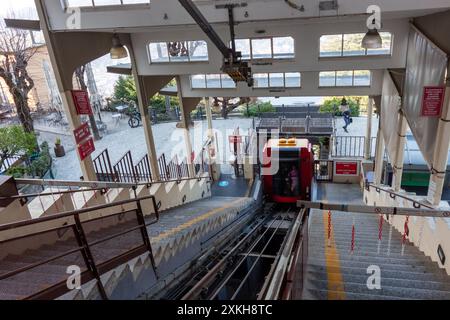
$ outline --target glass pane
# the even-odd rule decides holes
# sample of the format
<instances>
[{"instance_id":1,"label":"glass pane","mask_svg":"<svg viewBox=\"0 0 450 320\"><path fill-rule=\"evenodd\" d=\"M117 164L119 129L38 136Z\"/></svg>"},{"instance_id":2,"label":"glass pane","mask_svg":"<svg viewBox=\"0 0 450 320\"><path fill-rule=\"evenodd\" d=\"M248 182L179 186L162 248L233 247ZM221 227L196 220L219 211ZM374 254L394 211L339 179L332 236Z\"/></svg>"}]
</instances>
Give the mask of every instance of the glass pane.
<instances>
[{"instance_id":1,"label":"glass pane","mask_svg":"<svg viewBox=\"0 0 450 320\"><path fill-rule=\"evenodd\" d=\"M320 57L330 57L341 56L342 54L342 35L323 35L320 39Z\"/></svg>"},{"instance_id":2,"label":"glass pane","mask_svg":"<svg viewBox=\"0 0 450 320\"><path fill-rule=\"evenodd\" d=\"M222 75L222 88L236 88L236 84L229 75L223 74Z\"/></svg>"},{"instance_id":3,"label":"glass pane","mask_svg":"<svg viewBox=\"0 0 450 320\"><path fill-rule=\"evenodd\" d=\"M150 2L150 0L122 0L123 4L149 4Z\"/></svg>"},{"instance_id":4,"label":"glass pane","mask_svg":"<svg viewBox=\"0 0 450 320\"><path fill-rule=\"evenodd\" d=\"M293 58L295 57L295 53L294 40L292 37L275 37L277 38L273 38L273 57L276 59L284 59Z\"/></svg>"},{"instance_id":5,"label":"glass pane","mask_svg":"<svg viewBox=\"0 0 450 320\"><path fill-rule=\"evenodd\" d=\"M299 73L285 73L285 87L301 87L301 74Z\"/></svg>"},{"instance_id":6,"label":"glass pane","mask_svg":"<svg viewBox=\"0 0 450 320\"><path fill-rule=\"evenodd\" d=\"M265 39L252 39L252 58L255 59L263 59L272 58L271 40L272 39L269 38Z\"/></svg>"},{"instance_id":7,"label":"glass pane","mask_svg":"<svg viewBox=\"0 0 450 320\"><path fill-rule=\"evenodd\" d=\"M167 44L169 53L169 57L171 62L185 62L189 61L188 42L186 41L183 41L179 42L168 42Z\"/></svg>"},{"instance_id":8,"label":"glass pane","mask_svg":"<svg viewBox=\"0 0 450 320\"><path fill-rule=\"evenodd\" d=\"M191 78L191 84L192 88L206 88L206 75L192 75Z\"/></svg>"},{"instance_id":9,"label":"glass pane","mask_svg":"<svg viewBox=\"0 0 450 320\"><path fill-rule=\"evenodd\" d=\"M92 7L92 0L67 0L67 7L73 7L71 8L80 7Z\"/></svg>"},{"instance_id":10,"label":"glass pane","mask_svg":"<svg viewBox=\"0 0 450 320\"><path fill-rule=\"evenodd\" d=\"M121 1L119 0L94 0L95 7L96 6L102 6L117 5L121 5Z\"/></svg>"},{"instance_id":11,"label":"glass pane","mask_svg":"<svg viewBox=\"0 0 450 320\"><path fill-rule=\"evenodd\" d=\"M368 49L367 54L370 55L387 55L391 54L392 42L392 37L391 33L387 32L380 32L380 36L381 36L383 42L382 44L382 48L376 49Z\"/></svg>"},{"instance_id":12,"label":"glass pane","mask_svg":"<svg viewBox=\"0 0 450 320\"><path fill-rule=\"evenodd\" d=\"M241 52L242 54L242 59L244 59L248 60L251 58L250 53L250 40L248 39L239 39L235 41L236 45L236 51Z\"/></svg>"},{"instance_id":13,"label":"glass pane","mask_svg":"<svg viewBox=\"0 0 450 320\"><path fill-rule=\"evenodd\" d=\"M164 62L169 62L169 59L167 45L166 43L152 43L149 45L151 62L153 63Z\"/></svg>"},{"instance_id":14,"label":"glass pane","mask_svg":"<svg viewBox=\"0 0 450 320\"><path fill-rule=\"evenodd\" d=\"M189 41L189 49L190 61L208 61L208 52L207 43L204 41Z\"/></svg>"},{"instance_id":15,"label":"glass pane","mask_svg":"<svg viewBox=\"0 0 450 320\"><path fill-rule=\"evenodd\" d=\"M337 71L336 74L336 86L353 86L353 71Z\"/></svg>"},{"instance_id":16,"label":"glass pane","mask_svg":"<svg viewBox=\"0 0 450 320\"><path fill-rule=\"evenodd\" d=\"M210 75L206 75L207 87L208 88L221 88L221 75L219 74L212 74Z\"/></svg>"},{"instance_id":17,"label":"glass pane","mask_svg":"<svg viewBox=\"0 0 450 320\"><path fill-rule=\"evenodd\" d=\"M335 72L320 72L319 77L319 86L324 87L330 87L328 86L334 87L336 84L335 78L336 74Z\"/></svg>"},{"instance_id":18,"label":"glass pane","mask_svg":"<svg viewBox=\"0 0 450 320\"><path fill-rule=\"evenodd\" d=\"M363 37L366 34L360 33L356 34L344 34L343 55L346 56L358 56L365 55L365 49L361 47Z\"/></svg>"},{"instance_id":19,"label":"glass pane","mask_svg":"<svg viewBox=\"0 0 450 320\"><path fill-rule=\"evenodd\" d=\"M284 87L284 74L282 73L270 73L269 76L270 87Z\"/></svg>"},{"instance_id":20,"label":"glass pane","mask_svg":"<svg viewBox=\"0 0 450 320\"><path fill-rule=\"evenodd\" d=\"M371 84L371 72L368 70L356 70L358 71L354 71L354 86L370 86Z\"/></svg>"},{"instance_id":21,"label":"glass pane","mask_svg":"<svg viewBox=\"0 0 450 320\"><path fill-rule=\"evenodd\" d=\"M267 73L258 73L254 74L254 87L257 88L266 88L269 86L268 75Z\"/></svg>"}]
</instances>

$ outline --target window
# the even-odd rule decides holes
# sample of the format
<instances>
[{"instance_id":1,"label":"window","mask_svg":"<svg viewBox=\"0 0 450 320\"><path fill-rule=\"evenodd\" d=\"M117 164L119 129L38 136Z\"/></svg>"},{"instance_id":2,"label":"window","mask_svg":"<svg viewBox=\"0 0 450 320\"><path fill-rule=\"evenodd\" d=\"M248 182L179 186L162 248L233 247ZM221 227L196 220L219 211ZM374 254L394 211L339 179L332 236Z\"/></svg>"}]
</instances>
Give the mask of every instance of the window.
<instances>
[{"instance_id":1,"label":"window","mask_svg":"<svg viewBox=\"0 0 450 320\"><path fill-rule=\"evenodd\" d=\"M150 0L66 0L65 4L67 9L69 7L75 8L73 7L92 7L113 6L131 5L140 4L150 4Z\"/></svg>"},{"instance_id":2,"label":"window","mask_svg":"<svg viewBox=\"0 0 450 320\"><path fill-rule=\"evenodd\" d=\"M191 75L191 85L192 89L232 89L236 88L236 84L228 75L224 74L212 74L204 75L201 74L197 75Z\"/></svg>"},{"instance_id":3,"label":"window","mask_svg":"<svg viewBox=\"0 0 450 320\"><path fill-rule=\"evenodd\" d=\"M328 71L319 73L319 87L334 87L367 86L371 86L371 72L368 70L357 70L351 71Z\"/></svg>"},{"instance_id":4,"label":"window","mask_svg":"<svg viewBox=\"0 0 450 320\"><path fill-rule=\"evenodd\" d=\"M290 73L285 73L285 85L288 89L289 88L301 87L301 74L297 72L294 72Z\"/></svg>"},{"instance_id":5,"label":"window","mask_svg":"<svg viewBox=\"0 0 450 320\"><path fill-rule=\"evenodd\" d=\"M320 57L332 57L341 56L342 50L342 35L325 35L320 37Z\"/></svg>"},{"instance_id":6,"label":"window","mask_svg":"<svg viewBox=\"0 0 450 320\"><path fill-rule=\"evenodd\" d=\"M257 88L268 88L269 84L268 77L268 73L256 73L253 75L254 79L254 87Z\"/></svg>"},{"instance_id":7,"label":"window","mask_svg":"<svg viewBox=\"0 0 450 320\"><path fill-rule=\"evenodd\" d=\"M150 63L176 62L203 62L209 60L207 43L204 41L176 41L174 42L168 42L150 43L149 45Z\"/></svg>"},{"instance_id":8,"label":"window","mask_svg":"<svg viewBox=\"0 0 450 320\"><path fill-rule=\"evenodd\" d=\"M269 76L269 86L272 87L284 87L285 83L284 82L284 74L282 73L270 73Z\"/></svg>"},{"instance_id":9,"label":"window","mask_svg":"<svg viewBox=\"0 0 450 320\"><path fill-rule=\"evenodd\" d=\"M295 58L295 45L293 37L268 37L266 38L238 39L236 41L236 51L241 52L243 60L272 59L291 59Z\"/></svg>"},{"instance_id":10,"label":"window","mask_svg":"<svg viewBox=\"0 0 450 320\"><path fill-rule=\"evenodd\" d=\"M206 75L192 75L191 78L191 87L194 89L202 88L206 88Z\"/></svg>"},{"instance_id":11,"label":"window","mask_svg":"<svg viewBox=\"0 0 450 320\"><path fill-rule=\"evenodd\" d=\"M267 59L272 58L272 46L271 39L269 38L267 39L253 39L251 40L252 46L252 58L255 59Z\"/></svg>"},{"instance_id":12,"label":"window","mask_svg":"<svg viewBox=\"0 0 450 320\"><path fill-rule=\"evenodd\" d=\"M353 85L353 71L337 71L336 74L336 86L344 86L344 87Z\"/></svg>"},{"instance_id":13,"label":"window","mask_svg":"<svg viewBox=\"0 0 450 320\"><path fill-rule=\"evenodd\" d=\"M320 57L342 57L355 56L378 55L389 55L392 51L392 34L388 32L379 32L383 40L383 46L379 49L369 49L367 50L361 47L362 40L365 34L365 33L342 34L334 35L324 35L320 37Z\"/></svg>"},{"instance_id":14,"label":"window","mask_svg":"<svg viewBox=\"0 0 450 320\"><path fill-rule=\"evenodd\" d=\"M273 38L273 58L276 59L290 59L295 57L294 51L294 39L291 37L275 37L277 38Z\"/></svg>"},{"instance_id":15,"label":"window","mask_svg":"<svg viewBox=\"0 0 450 320\"><path fill-rule=\"evenodd\" d=\"M298 72L291 72L289 73L256 73L253 75L255 81L254 88L297 88L301 87L301 74Z\"/></svg>"},{"instance_id":16,"label":"window","mask_svg":"<svg viewBox=\"0 0 450 320\"><path fill-rule=\"evenodd\" d=\"M239 39L235 41L236 49L236 51L241 52L242 56L242 60L243 59L247 60L251 58L250 39Z\"/></svg>"},{"instance_id":17,"label":"window","mask_svg":"<svg viewBox=\"0 0 450 320\"><path fill-rule=\"evenodd\" d=\"M334 72L320 72L319 77L319 86L322 87L332 87L336 86L336 73Z\"/></svg>"},{"instance_id":18,"label":"window","mask_svg":"<svg viewBox=\"0 0 450 320\"><path fill-rule=\"evenodd\" d=\"M221 75L219 74L209 74L211 75L206 75L206 82L207 88L221 88Z\"/></svg>"}]
</instances>

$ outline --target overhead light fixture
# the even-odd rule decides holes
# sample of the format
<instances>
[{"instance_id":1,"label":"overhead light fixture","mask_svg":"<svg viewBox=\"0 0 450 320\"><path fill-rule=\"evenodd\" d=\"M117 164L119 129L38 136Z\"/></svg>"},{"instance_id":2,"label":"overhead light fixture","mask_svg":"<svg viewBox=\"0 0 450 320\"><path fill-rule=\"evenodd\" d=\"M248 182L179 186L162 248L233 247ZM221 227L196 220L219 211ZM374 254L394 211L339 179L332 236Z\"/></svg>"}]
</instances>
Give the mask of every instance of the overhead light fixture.
<instances>
[{"instance_id":1,"label":"overhead light fixture","mask_svg":"<svg viewBox=\"0 0 450 320\"><path fill-rule=\"evenodd\" d=\"M382 39L377 29L373 28L374 29L369 29L362 41L362 48L367 49L377 49L382 48Z\"/></svg>"},{"instance_id":2,"label":"overhead light fixture","mask_svg":"<svg viewBox=\"0 0 450 320\"><path fill-rule=\"evenodd\" d=\"M126 58L128 57L128 53L126 49L121 42L119 36L116 34L114 34L112 40L112 49L111 47L110 53L111 59L121 59Z\"/></svg>"}]
</instances>

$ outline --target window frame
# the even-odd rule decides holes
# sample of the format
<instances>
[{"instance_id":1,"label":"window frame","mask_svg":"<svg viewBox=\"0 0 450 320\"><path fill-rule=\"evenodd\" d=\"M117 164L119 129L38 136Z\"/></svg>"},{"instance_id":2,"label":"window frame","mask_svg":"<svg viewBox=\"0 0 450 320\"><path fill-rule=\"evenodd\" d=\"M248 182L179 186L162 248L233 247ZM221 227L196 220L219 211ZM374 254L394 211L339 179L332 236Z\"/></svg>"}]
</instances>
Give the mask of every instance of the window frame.
<instances>
[{"instance_id":1,"label":"window frame","mask_svg":"<svg viewBox=\"0 0 450 320\"><path fill-rule=\"evenodd\" d=\"M257 90L262 89L289 89L301 89L302 87L302 73L297 71L291 71L287 72L258 72L253 74L267 74L267 86L263 87L258 86L258 87L254 85L252 88ZM298 86L286 86L286 75L287 73L292 74L298 73L300 85ZM271 86L270 78L271 74L283 74L283 81L284 85L282 86Z\"/></svg>"},{"instance_id":2,"label":"window frame","mask_svg":"<svg viewBox=\"0 0 450 320\"><path fill-rule=\"evenodd\" d=\"M233 80L234 86L235 87L224 87L223 84L223 79L226 74L220 73L209 73L207 74L192 74L189 76L190 80L191 91L192 90L233 90L237 89L237 85ZM219 80L220 84L220 87L208 87L208 76L211 75L220 75ZM195 76L203 76L204 78L204 84L205 86L200 88L198 87L194 87L193 84L193 77Z\"/></svg>"},{"instance_id":3,"label":"window frame","mask_svg":"<svg viewBox=\"0 0 450 320\"><path fill-rule=\"evenodd\" d=\"M249 40L250 58L247 58L249 59L244 58L241 60L248 61L259 61L264 60L285 61L291 61L295 60L296 56L296 39L290 35L285 35L287 36L263 36L257 37L241 38L235 39L238 40ZM288 58L274 57L274 41L272 41L276 38L291 38L293 42L293 56ZM268 58L254 58L253 49L253 40L263 40L266 39L270 40L271 56Z\"/></svg>"},{"instance_id":4,"label":"window frame","mask_svg":"<svg viewBox=\"0 0 450 320\"><path fill-rule=\"evenodd\" d=\"M147 43L147 47L146 45L148 56L149 64L185 64L206 63L210 63L210 53L208 43L206 40L182 40L176 41L178 40L170 41L154 41ZM170 57L168 45L169 42L187 42L187 52L188 50L187 60L171 60L171 55ZM204 42L206 46L207 58L206 60L191 60L190 45L191 42ZM160 43L164 43L166 46L168 61L153 61L152 59L150 46L153 44L157 44Z\"/></svg>"},{"instance_id":5,"label":"window frame","mask_svg":"<svg viewBox=\"0 0 450 320\"><path fill-rule=\"evenodd\" d=\"M319 78L319 88L367 88L372 86L372 71L370 70L364 70L358 69L356 70L333 70L321 71L320 70L318 80ZM368 71L369 73L369 84L367 85L355 85L355 72L359 72L357 71ZM340 72L351 72L352 74L352 85L338 85L337 82L337 73ZM333 72L334 74L334 84L333 86L325 85L325 86L320 84L320 74L327 72Z\"/></svg>"},{"instance_id":6,"label":"window frame","mask_svg":"<svg viewBox=\"0 0 450 320\"><path fill-rule=\"evenodd\" d=\"M365 57L392 57L394 48L394 34L389 31L380 31L379 30L380 34L385 33L389 33L391 37L390 44L389 53L385 54L378 53L376 54L368 54L369 49L364 49L364 55L345 55L344 52L345 35L363 34L363 32L340 33L328 34L321 34L319 37L319 59L342 59L342 58L346 59L358 57L358 58ZM324 36L341 36L340 55L330 56L322 56L321 45L321 38Z\"/></svg>"},{"instance_id":7,"label":"window frame","mask_svg":"<svg viewBox=\"0 0 450 320\"><path fill-rule=\"evenodd\" d=\"M149 8L152 0L148 0L148 3L125 4L124 5L123 0L119 0L122 4L100 5L101 6L95 5L95 0L89 0L93 3L92 4L91 6L87 6L71 7L74 8L80 8L81 11L89 12L90 11L97 11L101 10L105 11L114 10L131 10L141 8ZM64 11L70 8L68 0L61 0L63 9Z\"/></svg>"}]
</instances>

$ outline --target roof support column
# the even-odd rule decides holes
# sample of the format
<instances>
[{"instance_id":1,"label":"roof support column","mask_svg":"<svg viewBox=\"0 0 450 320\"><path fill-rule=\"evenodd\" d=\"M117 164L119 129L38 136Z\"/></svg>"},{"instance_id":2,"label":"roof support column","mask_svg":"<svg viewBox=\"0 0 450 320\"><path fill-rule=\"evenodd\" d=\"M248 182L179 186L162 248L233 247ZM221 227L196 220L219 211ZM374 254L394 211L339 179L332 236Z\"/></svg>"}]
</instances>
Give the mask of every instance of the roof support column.
<instances>
[{"instance_id":1,"label":"roof support column","mask_svg":"<svg viewBox=\"0 0 450 320\"><path fill-rule=\"evenodd\" d=\"M368 101L367 119L367 123L365 145L365 152L364 157L366 160L370 160L371 156L372 144L372 128L373 110L373 106L374 104L373 99L370 95Z\"/></svg>"},{"instance_id":2,"label":"roof support column","mask_svg":"<svg viewBox=\"0 0 450 320\"><path fill-rule=\"evenodd\" d=\"M193 109L192 108L192 103L191 99L183 97L182 91L181 80L179 75L176 78L177 85L177 89L179 100L180 105L181 117L182 129L184 133L185 146L186 154L186 160L188 165L189 173L189 177L195 177L195 170L192 157L193 153L192 142L191 142L189 126L190 128L190 113ZM199 99L194 99L199 101L197 101L197 105L200 100Z\"/></svg>"},{"instance_id":3,"label":"roof support column","mask_svg":"<svg viewBox=\"0 0 450 320\"><path fill-rule=\"evenodd\" d=\"M401 109L399 109L398 117L399 117L398 123L397 134L398 138L396 139L397 143L394 161L393 170L393 177L392 186L396 192L400 191L401 189L402 176L403 172L404 158L406 140L407 122L405 117Z\"/></svg>"},{"instance_id":4,"label":"roof support column","mask_svg":"<svg viewBox=\"0 0 450 320\"><path fill-rule=\"evenodd\" d=\"M383 172L384 163L385 145L383 136L381 130L378 130L377 139L376 149L375 166L374 182L376 185L380 185L381 183L382 176Z\"/></svg>"},{"instance_id":5,"label":"roof support column","mask_svg":"<svg viewBox=\"0 0 450 320\"><path fill-rule=\"evenodd\" d=\"M48 49L49 57L51 61L56 81L62 100L63 108L68 120L69 126L72 132L82 124L79 116L76 111L75 104L72 97L71 88L64 85L64 78L72 78L72 74L67 74L70 69L62 67L60 57L55 53L55 49L59 47L55 37L53 37L49 30L48 19L42 1L35 1L36 7L41 23L41 27L45 40ZM91 155L82 160L78 151L77 153L84 181L98 181ZM74 134L72 136L75 141Z\"/></svg>"},{"instance_id":6,"label":"roof support column","mask_svg":"<svg viewBox=\"0 0 450 320\"><path fill-rule=\"evenodd\" d=\"M441 201L448 161L448 152L450 145L450 62L448 62L447 69L446 88L444 104L440 120L436 137L436 144L433 159L427 200L434 206L438 206Z\"/></svg>"}]
</instances>

